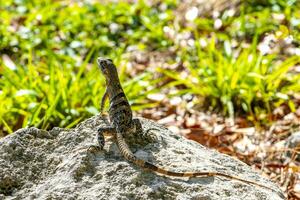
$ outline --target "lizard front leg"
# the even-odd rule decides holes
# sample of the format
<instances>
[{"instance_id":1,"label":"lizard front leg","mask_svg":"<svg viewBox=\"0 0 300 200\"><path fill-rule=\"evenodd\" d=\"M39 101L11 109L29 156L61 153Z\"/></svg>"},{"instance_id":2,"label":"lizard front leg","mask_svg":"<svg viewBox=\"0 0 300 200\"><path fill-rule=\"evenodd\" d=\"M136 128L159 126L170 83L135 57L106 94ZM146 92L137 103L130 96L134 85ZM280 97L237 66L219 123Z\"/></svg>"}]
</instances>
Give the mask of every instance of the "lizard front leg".
<instances>
[{"instance_id":1,"label":"lizard front leg","mask_svg":"<svg viewBox=\"0 0 300 200\"><path fill-rule=\"evenodd\" d=\"M110 126L108 127L102 127L97 130L97 143L98 143L97 145L93 145L89 146L88 150L91 152L102 151L104 147L105 143L105 137L103 136L113 136L115 135L115 131L116 131L114 127Z\"/></svg>"},{"instance_id":2,"label":"lizard front leg","mask_svg":"<svg viewBox=\"0 0 300 200\"><path fill-rule=\"evenodd\" d=\"M105 104L108 98L108 97L107 88L101 100L100 110L100 114L103 115L103 112Z\"/></svg>"},{"instance_id":3,"label":"lizard front leg","mask_svg":"<svg viewBox=\"0 0 300 200\"><path fill-rule=\"evenodd\" d=\"M100 150L103 150L105 143L105 139L104 135L107 135L114 136L116 131L114 127L110 126L108 127L103 127L102 129L102 127L98 129L97 138L97 140Z\"/></svg>"}]
</instances>

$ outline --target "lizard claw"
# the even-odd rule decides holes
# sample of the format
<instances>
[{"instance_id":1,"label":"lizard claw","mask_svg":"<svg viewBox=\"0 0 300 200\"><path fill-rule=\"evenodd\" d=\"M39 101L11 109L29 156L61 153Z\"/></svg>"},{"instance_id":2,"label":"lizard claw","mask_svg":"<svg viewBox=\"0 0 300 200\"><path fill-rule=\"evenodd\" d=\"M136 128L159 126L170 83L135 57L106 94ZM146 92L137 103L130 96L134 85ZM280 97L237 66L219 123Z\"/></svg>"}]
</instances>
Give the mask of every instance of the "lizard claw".
<instances>
[{"instance_id":1,"label":"lizard claw","mask_svg":"<svg viewBox=\"0 0 300 200\"><path fill-rule=\"evenodd\" d=\"M87 151L91 153L95 153L103 150L103 147L96 145L90 145L87 149Z\"/></svg>"}]
</instances>

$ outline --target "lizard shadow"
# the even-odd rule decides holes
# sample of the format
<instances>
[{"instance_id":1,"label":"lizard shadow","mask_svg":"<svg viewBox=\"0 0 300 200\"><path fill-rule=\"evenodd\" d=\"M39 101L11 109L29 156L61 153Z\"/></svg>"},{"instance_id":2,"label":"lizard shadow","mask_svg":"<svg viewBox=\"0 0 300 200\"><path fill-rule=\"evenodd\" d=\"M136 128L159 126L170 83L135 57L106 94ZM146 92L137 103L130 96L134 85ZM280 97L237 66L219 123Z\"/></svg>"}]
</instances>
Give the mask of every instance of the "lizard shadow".
<instances>
[{"instance_id":1,"label":"lizard shadow","mask_svg":"<svg viewBox=\"0 0 300 200\"><path fill-rule=\"evenodd\" d=\"M150 186L157 182L158 181L164 182L168 185L180 184L189 184L194 185L192 184L208 185L212 184L215 180L215 177L211 176L207 177L209 176L190 177L189 178L183 177L177 177L161 175L150 171L143 170L137 175L137 179L144 180L144 183Z\"/></svg>"},{"instance_id":2,"label":"lizard shadow","mask_svg":"<svg viewBox=\"0 0 300 200\"><path fill-rule=\"evenodd\" d=\"M135 118L134 121L136 131L132 134L123 135L125 140L129 145L133 152L134 151L140 150L142 149L151 150L151 152L158 152L160 148L164 148L163 141L161 137L159 137L160 130L156 128L154 128L144 127L139 119Z\"/></svg>"}]
</instances>

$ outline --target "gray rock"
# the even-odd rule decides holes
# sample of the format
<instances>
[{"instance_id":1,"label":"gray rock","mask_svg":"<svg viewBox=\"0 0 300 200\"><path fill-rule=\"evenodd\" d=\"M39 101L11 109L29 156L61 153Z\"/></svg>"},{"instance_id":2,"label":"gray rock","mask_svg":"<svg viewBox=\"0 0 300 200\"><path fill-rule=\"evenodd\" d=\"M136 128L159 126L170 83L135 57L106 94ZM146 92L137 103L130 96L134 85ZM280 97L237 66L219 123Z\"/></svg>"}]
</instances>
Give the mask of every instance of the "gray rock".
<instances>
[{"instance_id":1,"label":"gray rock","mask_svg":"<svg viewBox=\"0 0 300 200\"><path fill-rule=\"evenodd\" d=\"M255 181L266 186L271 187L274 191L238 181L220 177L175 178L165 177L143 170L128 162L121 156L115 143L107 141L104 151L96 151L89 147L96 144L96 131L98 126L106 126L106 122L100 116L95 116L81 123L75 128L70 130L55 128L48 132L33 128L22 129L0 140L0 199L190 199L207 200L220 199L224 200L235 199L253 200L257 199L270 200L284 199L283 193L277 185L253 171L250 167L238 160L231 157L206 148L195 142L186 139L171 132L154 122L139 117L145 131L150 131L158 136L157 143L150 143L144 146L131 144L133 152L138 156L160 166L177 171L216 171L239 177L248 180Z\"/></svg>"},{"instance_id":2,"label":"gray rock","mask_svg":"<svg viewBox=\"0 0 300 200\"><path fill-rule=\"evenodd\" d=\"M293 149L300 148L300 132L295 132L293 133L286 139L286 143L285 144L286 148L291 149ZM293 154L295 157L296 160L299 161L300 161L300 157L299 153L297 156L297 154L295 155L292 153L294 152L288 151L286 155L289 157L292 157Z\"/></svg>"}]
</instances>

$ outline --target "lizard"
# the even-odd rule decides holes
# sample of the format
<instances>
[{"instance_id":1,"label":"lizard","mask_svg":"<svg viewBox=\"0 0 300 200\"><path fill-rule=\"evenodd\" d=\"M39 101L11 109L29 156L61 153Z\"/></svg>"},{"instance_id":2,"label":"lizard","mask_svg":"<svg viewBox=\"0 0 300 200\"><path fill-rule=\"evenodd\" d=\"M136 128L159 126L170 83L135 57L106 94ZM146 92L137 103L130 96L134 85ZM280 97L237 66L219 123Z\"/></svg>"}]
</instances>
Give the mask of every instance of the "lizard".
<instances>
[{"instance_id":1,"label":"lizard","mask_svg":"<svg viewBox=\"0 0 300 200\"><path fill-rule=\"evenodd\" d=\"M265 188L277 192L273 189L269 187L256 182L248 180L238 177L219 172L179 172L171 171L155 165L149 162L139 158L133 154L128 145L124 137L129 134L136 134L142 131L138 119L133 119L132 115L132 111L126 96L122 88L118 75L117 69L112 60L104 58L99 57L97 60L99 67L105 78L106 82L106 89L101 101L100 112L103 116L103 111L105 104L105 102L109 99L110 106L108 111L110 123L110 126L98 129L97 134L98 147L102 150L105 144L105 140L104 135L105 133L114 137L121 154L126 160L132 163L145 170L151 171L158 174L165 176L178 177L188 177L211 176L217 176L235 180L246 183ZM142 137L150 137L150 142L156 139L152 136L147 136L143 135Z\"/></svg>"}]
</instances>

